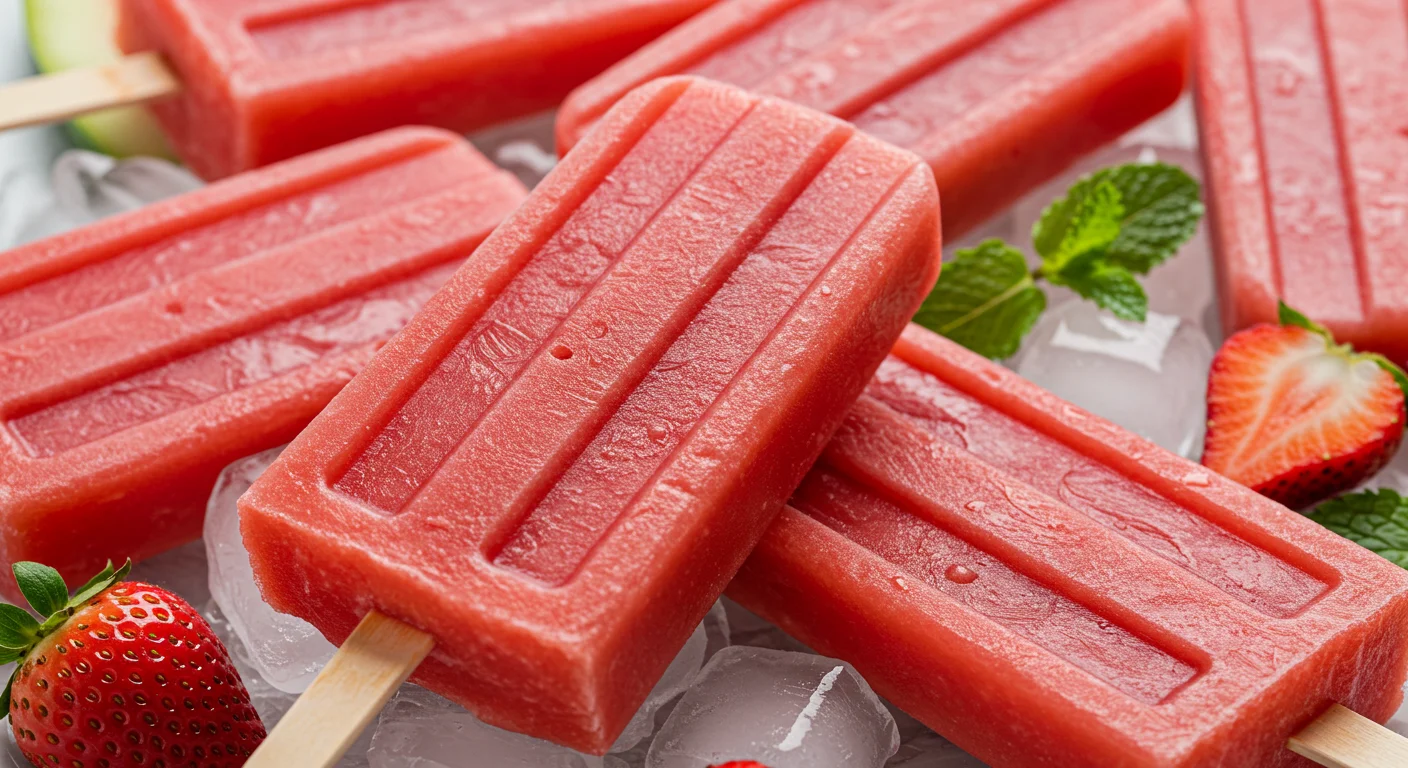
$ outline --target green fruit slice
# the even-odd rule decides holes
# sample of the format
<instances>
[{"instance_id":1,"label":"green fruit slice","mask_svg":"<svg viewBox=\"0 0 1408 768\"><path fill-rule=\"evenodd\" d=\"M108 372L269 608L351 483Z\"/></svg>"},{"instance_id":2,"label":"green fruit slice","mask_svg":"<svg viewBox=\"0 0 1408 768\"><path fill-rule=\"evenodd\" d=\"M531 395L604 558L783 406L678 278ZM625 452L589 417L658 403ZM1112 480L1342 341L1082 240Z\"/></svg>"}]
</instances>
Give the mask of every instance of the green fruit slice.
<instances>
[{"instance_id":1,"label":"green fruit slice","mask_svg":"<svg viewBox=\"0 0 1408 768\"><path fill-rule=\"evenodd\" d=\"M38 69L44 73L97 66L117 61L122 55L114 40L117 12L115 0L26 0L26 19L29 44ZM79 146L119 157L142 155L175 158L155 119L142 107L125 107L97 112L72 120L67 126Z\"/></svg>"}]
</instances>

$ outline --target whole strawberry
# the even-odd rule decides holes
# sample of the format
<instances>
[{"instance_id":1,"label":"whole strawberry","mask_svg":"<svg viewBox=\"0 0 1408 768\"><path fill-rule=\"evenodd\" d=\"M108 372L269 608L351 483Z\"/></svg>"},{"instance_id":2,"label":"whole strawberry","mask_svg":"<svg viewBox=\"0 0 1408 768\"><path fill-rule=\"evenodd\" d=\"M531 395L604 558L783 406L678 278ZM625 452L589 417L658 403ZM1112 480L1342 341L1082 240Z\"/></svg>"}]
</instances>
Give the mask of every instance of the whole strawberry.
<instances>
[{"instance_id":1,"label":"whole strawberry","mask_svg":"<svg viewBox=\"0 0 1408 768\"><path fill-rule=\"evenodd\" d=\"M1203 465L1293 508L1301 508L1356 486L1382 469L1396 452L1403 438L1408 375L1381 355L1355 352L1349 345L1336 344L1328 330L1282 304L1280 325L1257 325L1228 338L1214 359L1208 385L1208 420Z\"/></svg>"},{"instance_id":2,"label":"whole strawberry","mask_svg":"<svg viewBox=\"0 0 1408 768\"><path fill-rule=\"evenodd\" d=\"M17 745L33 765L72 768L137 768L241 766L267 734L225 649L205 622L187 602L162 588L123 580L131 566L113 570L111 564L70 598L63 580L53 568L23 561L14 565L16 581L35 612L48 618L41 623L19 607L0 604L0 662L18 661L17 668L0 701L10 719Z\"/></svg>"}]
</instances>

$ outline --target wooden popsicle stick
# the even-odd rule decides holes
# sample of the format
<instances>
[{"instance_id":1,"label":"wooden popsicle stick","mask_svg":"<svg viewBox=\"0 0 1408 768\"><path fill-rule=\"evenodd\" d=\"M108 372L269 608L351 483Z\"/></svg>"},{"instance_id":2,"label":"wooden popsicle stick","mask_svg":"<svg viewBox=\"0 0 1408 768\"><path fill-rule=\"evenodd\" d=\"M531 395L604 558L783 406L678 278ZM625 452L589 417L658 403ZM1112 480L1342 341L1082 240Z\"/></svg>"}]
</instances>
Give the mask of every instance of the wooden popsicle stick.
<instances>
[{"instance_id":1,"label":"wooden popsicle stick","mask_svg":"<svg viewBox=\"0 0 1408 768\"><path fill-rule=\"evenodd\" d=\"M1289 739L1287 745L1290 750L1328 768L1402 768L1408 765L1408 739L1338 704L1334 704L1323 714L1309 725Z\"/></svg>"},{"instance_id":2,"label":"wooden popsicle stick","mask_svg":"<svg viewBox=\"0 0 1408 768\"><path fill-rule=\"evenodd\" d=\"M246 768L332 768L434 646L431 636L373 610L364 617L356 629L246 763Z\"/></svg>"},{"instance_id":3,"label":"wooden popsicle stick","mask_svg":"<svg viewBox=\"0 0 1408 768\"><path fill-rule=\"evenodd\" d=\"M128 56L112 64L89 69L78 69L24 79L0 88L0 130L61 121L103 109L137 104L177 94L182 84L159 53L147 52Z\"/></svg>"}]
</instances>

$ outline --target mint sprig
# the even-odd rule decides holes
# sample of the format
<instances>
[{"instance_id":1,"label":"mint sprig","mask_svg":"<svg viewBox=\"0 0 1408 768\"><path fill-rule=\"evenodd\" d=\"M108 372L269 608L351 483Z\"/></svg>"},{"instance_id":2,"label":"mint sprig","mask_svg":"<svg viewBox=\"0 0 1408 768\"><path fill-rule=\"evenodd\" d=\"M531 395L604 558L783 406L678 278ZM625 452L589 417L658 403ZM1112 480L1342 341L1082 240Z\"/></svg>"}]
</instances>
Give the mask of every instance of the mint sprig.
<instances>
[{"instance_id":1,"label":"mint sprig","mask_svg":"<svg viewBox=\"0 0 1408 768\"><path fill-rule=\"evenodd\" d=\"M1384 489L1379 491L1368 491L1341 496L1323 503L1306 517L1378 554L1401 567L1408 568L1408 499L1393 490Z\"/></svg>"},{"instance_id":2,"label":"mint sprig","mask_svg":"<svg viewBox=\"0 0 1408 768\"><path fill-rule=\"evenodd\" d=\"M130 573L131 565L130 561L115 569L111 563L70 597L66 584L57 570L39 563L20 562L13 565L13 573L20 590L33 612L41 617L42 621L20 606L0 603L0 663L20 662L45 637L63 625L80 607L105 590L124 579ZM9 710L11 685L18 670L18 666L0 694L0 718L6 716Z\"/></svg>"},{"instance_id":3,"label":"mint sprig","mask_svg":"<svg viewBox=\"0 0 1408 768\"><path fill-rule=\"evenodd\" d=\"M1123 165L1104 169L1081 178L1060 198L1047 207L1032 231L1033 246L1042 263L1035 271L1029 270L1021 250L999 240L987 240L975 248L961 250L946 264L934 289L914 318L916 322L992 359L1012 356L1046 307L1041 281L1064 286L1125 320L1144 322L1149 301L1137 278L1174 255L1195 231L1204 213L1199 183L1177 166L1158 163Z\"/></svg>"}]
</instances>

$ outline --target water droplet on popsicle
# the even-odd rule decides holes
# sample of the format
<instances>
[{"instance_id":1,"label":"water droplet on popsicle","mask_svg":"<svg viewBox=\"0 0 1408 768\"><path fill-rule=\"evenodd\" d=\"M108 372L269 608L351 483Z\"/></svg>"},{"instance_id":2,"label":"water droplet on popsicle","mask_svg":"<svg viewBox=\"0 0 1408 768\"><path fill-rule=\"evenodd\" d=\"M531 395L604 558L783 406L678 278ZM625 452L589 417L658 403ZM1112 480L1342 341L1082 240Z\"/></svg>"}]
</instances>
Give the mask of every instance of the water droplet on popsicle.
<instances>
[{"instance_id":1,"label":"water droplet on popsicle","mask_svg":"<svg viewBox=\"0 0 1408 768\"><path fill-rule=\"evenodd\" d=\"M944 575L949 581L960 584L969 584L973 582L978 578L978 574L966 566L960 565L951 565L945 571Z\"/></svg>"}]
</instances>

